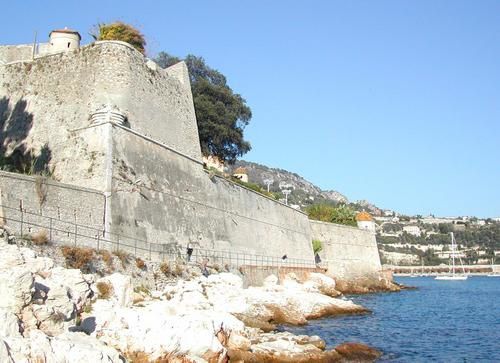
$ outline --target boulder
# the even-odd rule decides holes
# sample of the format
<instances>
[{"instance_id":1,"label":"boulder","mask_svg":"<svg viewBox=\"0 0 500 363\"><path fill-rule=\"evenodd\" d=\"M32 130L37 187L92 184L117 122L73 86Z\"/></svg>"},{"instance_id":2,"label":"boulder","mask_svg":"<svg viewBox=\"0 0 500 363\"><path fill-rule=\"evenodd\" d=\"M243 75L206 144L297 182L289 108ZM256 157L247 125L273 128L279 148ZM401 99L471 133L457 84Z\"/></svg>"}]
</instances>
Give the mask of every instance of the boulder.
<instances>
[{"instance_id":1,"label":"boulder","mask_svg":"<svg viewBox=\"0 0 500 363\"><path fill-rule=\"evenodd\" d=\"M18 317L8 309L4 308L0 308L0 337L4 336L21 337Z\"/></svg>"},{"instance_id":2,"label":"boulder","mask_svg":"<svg viewBox=\"0 0 500 363\"><path fill-rule=\"evenodd\" d=\"M372 362L379 358L383 354L376 349L360 343L350 343L344 343L336 347L335 346L335 351L340 354L344 361L353 362Z\"/></svg>"},{"instance_id":3,"label":"boulder","mask_svg":"<svg viewBox=\"0 0 500 363\"><path fill-rule=\"evenodd\" d=\"M119 274L121 273L116 273L104 277L98 280L97 283L102 282L106 283L111 284L112 288L112 296L109 298L114 301L118 306L125 307L131 306L133 302L133 293L132 280L130 276ZM93 289L97 294L97 287Z\"/></svg>"},{"instance_id":4,"label":"boulder","mask_svg":"<svg viewBox=\"0 0 500 363\"><path fill-rule=\"evenodd\" d=\"M24 264L24 259L19 249L16 245L12 245L6 244L3 240L0 243L0 256L3 256L0 260L0 269L8 269L12 267L19 266Z\"/></svg>"},{"instance_id":5,"label":"boulder","mask_svg":"<svg viewBox=\"0 0 500 363\"><path fill-rule=\"evenodd\" d=\"M51 339L50 344L55 356L55 362L76 362L117 363L121 363L122 361L119 354L115 349L110 347L93 337L88 336L83 333L76 333L67 332Z\"/></svg>"},{"instance_id":6,"label":"boulder","mask_svg":"<svg viewBox=\"0 0 500 363\"><path fill-rule=\"evenodd\" d=\"M336 290L336 284L334 279L330 277L320 273L311 273L308 278L308 280L303 284L307 287L311 286L317 289L321 293L331 297L336 297L342 294Z\"/></svg>"},{"instance_id":7,"label":"boulder","mask_svg":"<svg viewBox=\"0 0 500 363\"><path fill-rule=\"evenodd\" d=\"M31 272L23 266L21 265L0 269L0 308L5 308L16 314L21 312L22 308L28 304L31 300L34 280Z\"/></svg>"},{"instance_id":8,"label":"boulder","mask_svg":"<svg viewBox=\"0 0 500 363\"><path fill-rule=\"evenodd\" d=\"M13 361L10 356L6 343L2 338L0 335L0 362L8 363L12 363Z\"/></svg>"},{"instance_id":9,"label":"boulder","mask_svg":"<svg viewBox=\"0 0 500 363\"><path fill-rule=\"evenodd\" d=\"M94 281L94 277L91 275L85 275L78 269L67 269L60 267L56 267L51 270L50 276L46 279L52 282L66 287L70 299L75 304L78 311L91 299L94 294L91 286Z\"/></svg>"}]
</instances>

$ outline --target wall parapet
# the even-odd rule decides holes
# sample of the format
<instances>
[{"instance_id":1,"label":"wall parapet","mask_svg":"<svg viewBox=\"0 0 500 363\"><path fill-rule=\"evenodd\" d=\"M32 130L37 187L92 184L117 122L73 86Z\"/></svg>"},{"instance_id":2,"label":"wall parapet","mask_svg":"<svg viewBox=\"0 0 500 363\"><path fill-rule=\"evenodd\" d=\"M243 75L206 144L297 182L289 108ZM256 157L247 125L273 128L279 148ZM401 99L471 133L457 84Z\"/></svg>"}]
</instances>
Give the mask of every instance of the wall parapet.
<instances>
[{"instance_id":1,"label":"wall parapet","mask_svg":"<svg viewBox=\"0 0 500 363\"><path fill-rule=\"evenodd\" d=\"M343 228L354 231L359 231L365 233L372 234L370 231L364 230L354 226L350 226L341 224L334 223L321 221L310 219L310 221L313 225L313 223L322 224L326 226L334 226L338 228Z\"/></svg>"}]
</instances>

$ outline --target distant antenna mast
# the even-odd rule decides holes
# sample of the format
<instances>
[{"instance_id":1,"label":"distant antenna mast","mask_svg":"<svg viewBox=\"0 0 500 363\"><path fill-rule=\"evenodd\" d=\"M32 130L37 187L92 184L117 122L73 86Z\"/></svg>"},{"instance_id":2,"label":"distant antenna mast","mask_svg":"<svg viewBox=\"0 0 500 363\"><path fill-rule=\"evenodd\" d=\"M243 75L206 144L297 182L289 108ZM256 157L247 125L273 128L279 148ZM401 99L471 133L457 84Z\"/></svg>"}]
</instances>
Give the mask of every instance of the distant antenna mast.
<instances>
[{"instance_id":1,"label":"distant antenna mast","mask_svg":"<svg viewBox=\"0 0 500 363\"><path fill-rule=\"evenodd\" d=\"M268 178L263 180L264 182L267 186L267 191L269 194L270 190L270 185L273 184L274 180L272 178Z\"/></svg>"},{"instance_id":2,"label":"distant antenna mast","mask_svg":"<svg viewBox=\"0 0 500 363\"><path fill-rule=\"evenodd\" d=\"M37 31L35 31L34 34L34 39L32 53L32 60L34 60L36 52L37 35Z\"/></svg>"},{"instance_id":3,"label":"distant antenna mast","mask_svg":"<svg viewBox=\"0 0 500 363\"><path fill-rule=\"evenodd\" d=\"M282 192L285 196L285 204L288 205L288 196L291 192L291 190L283 190Z\"/></svg>"}]
</instances>

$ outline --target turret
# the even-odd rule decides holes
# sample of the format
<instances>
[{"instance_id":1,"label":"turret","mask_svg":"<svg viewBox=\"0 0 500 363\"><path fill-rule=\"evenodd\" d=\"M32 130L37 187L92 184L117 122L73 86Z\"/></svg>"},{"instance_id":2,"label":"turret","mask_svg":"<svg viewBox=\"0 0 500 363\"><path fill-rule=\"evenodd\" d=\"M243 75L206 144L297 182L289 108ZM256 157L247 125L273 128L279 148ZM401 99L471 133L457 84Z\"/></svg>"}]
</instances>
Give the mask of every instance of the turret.
<instances>
[{"instance_id":1,"label":"turret","mask_svg":"<svg viewBox=\"0 0 500 363\"><path fill-rule=\"evenodd\" d=\"M356 217L358 228L374 232L376 231L376 226L374 221L371 215L364 211L357 214Z\"/></svg>"},{"instance_id":2,"label":"turret","mask_svg":"<svg viewBox=\"0 0 500 363\"><path fill-rule=\"evenodd\" d=\"M56 52L67 51L77 49L80 47L80 43L81 37L77 31L66 28L58 30L54 30L49 34L50 50L52 52Z\"/></svg>"}]
</instances>

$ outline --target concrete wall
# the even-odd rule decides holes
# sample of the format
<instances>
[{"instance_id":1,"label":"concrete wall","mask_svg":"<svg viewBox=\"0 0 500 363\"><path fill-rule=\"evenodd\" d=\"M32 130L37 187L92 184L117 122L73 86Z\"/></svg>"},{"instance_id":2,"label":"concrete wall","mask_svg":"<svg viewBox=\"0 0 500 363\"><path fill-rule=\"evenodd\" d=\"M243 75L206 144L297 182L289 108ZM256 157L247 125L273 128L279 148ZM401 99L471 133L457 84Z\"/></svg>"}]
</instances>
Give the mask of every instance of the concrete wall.
<instances>
[{"instance_id":1,"label":"concrete wall","mask_svg":"<svg viewBox=\"0 0 500 363\"><path fill-rule=\"evenodd\" d=\"M111 202L113 232L128 235L135 233L142 239L167 244L179 244L184 246L189 242L196 243L202 248L241 251L249 253L280 257L286 255L290 258L313 259L309 223L306 215L291 208L219 177L211 177L203 169L202 165L134 134L127 130L114 127L113 134L113 152L114 156L113 187Z\"/></svg>"},{"instance_id":2,"label":"concrete wall","mask_svg":"<svg viewBox=\"0 0 500 363\"><path fill-rule=\"evenodd\" d=\"M343 279L349 279L378 273L381 269L375 234L369 231L363 230L358 228L316 221L310 221L311 227L312 238L322 241L323 250L319 254L323 262L327 265L328 269L327 273L336 277Z\"/></svg>"}]
</instances>

